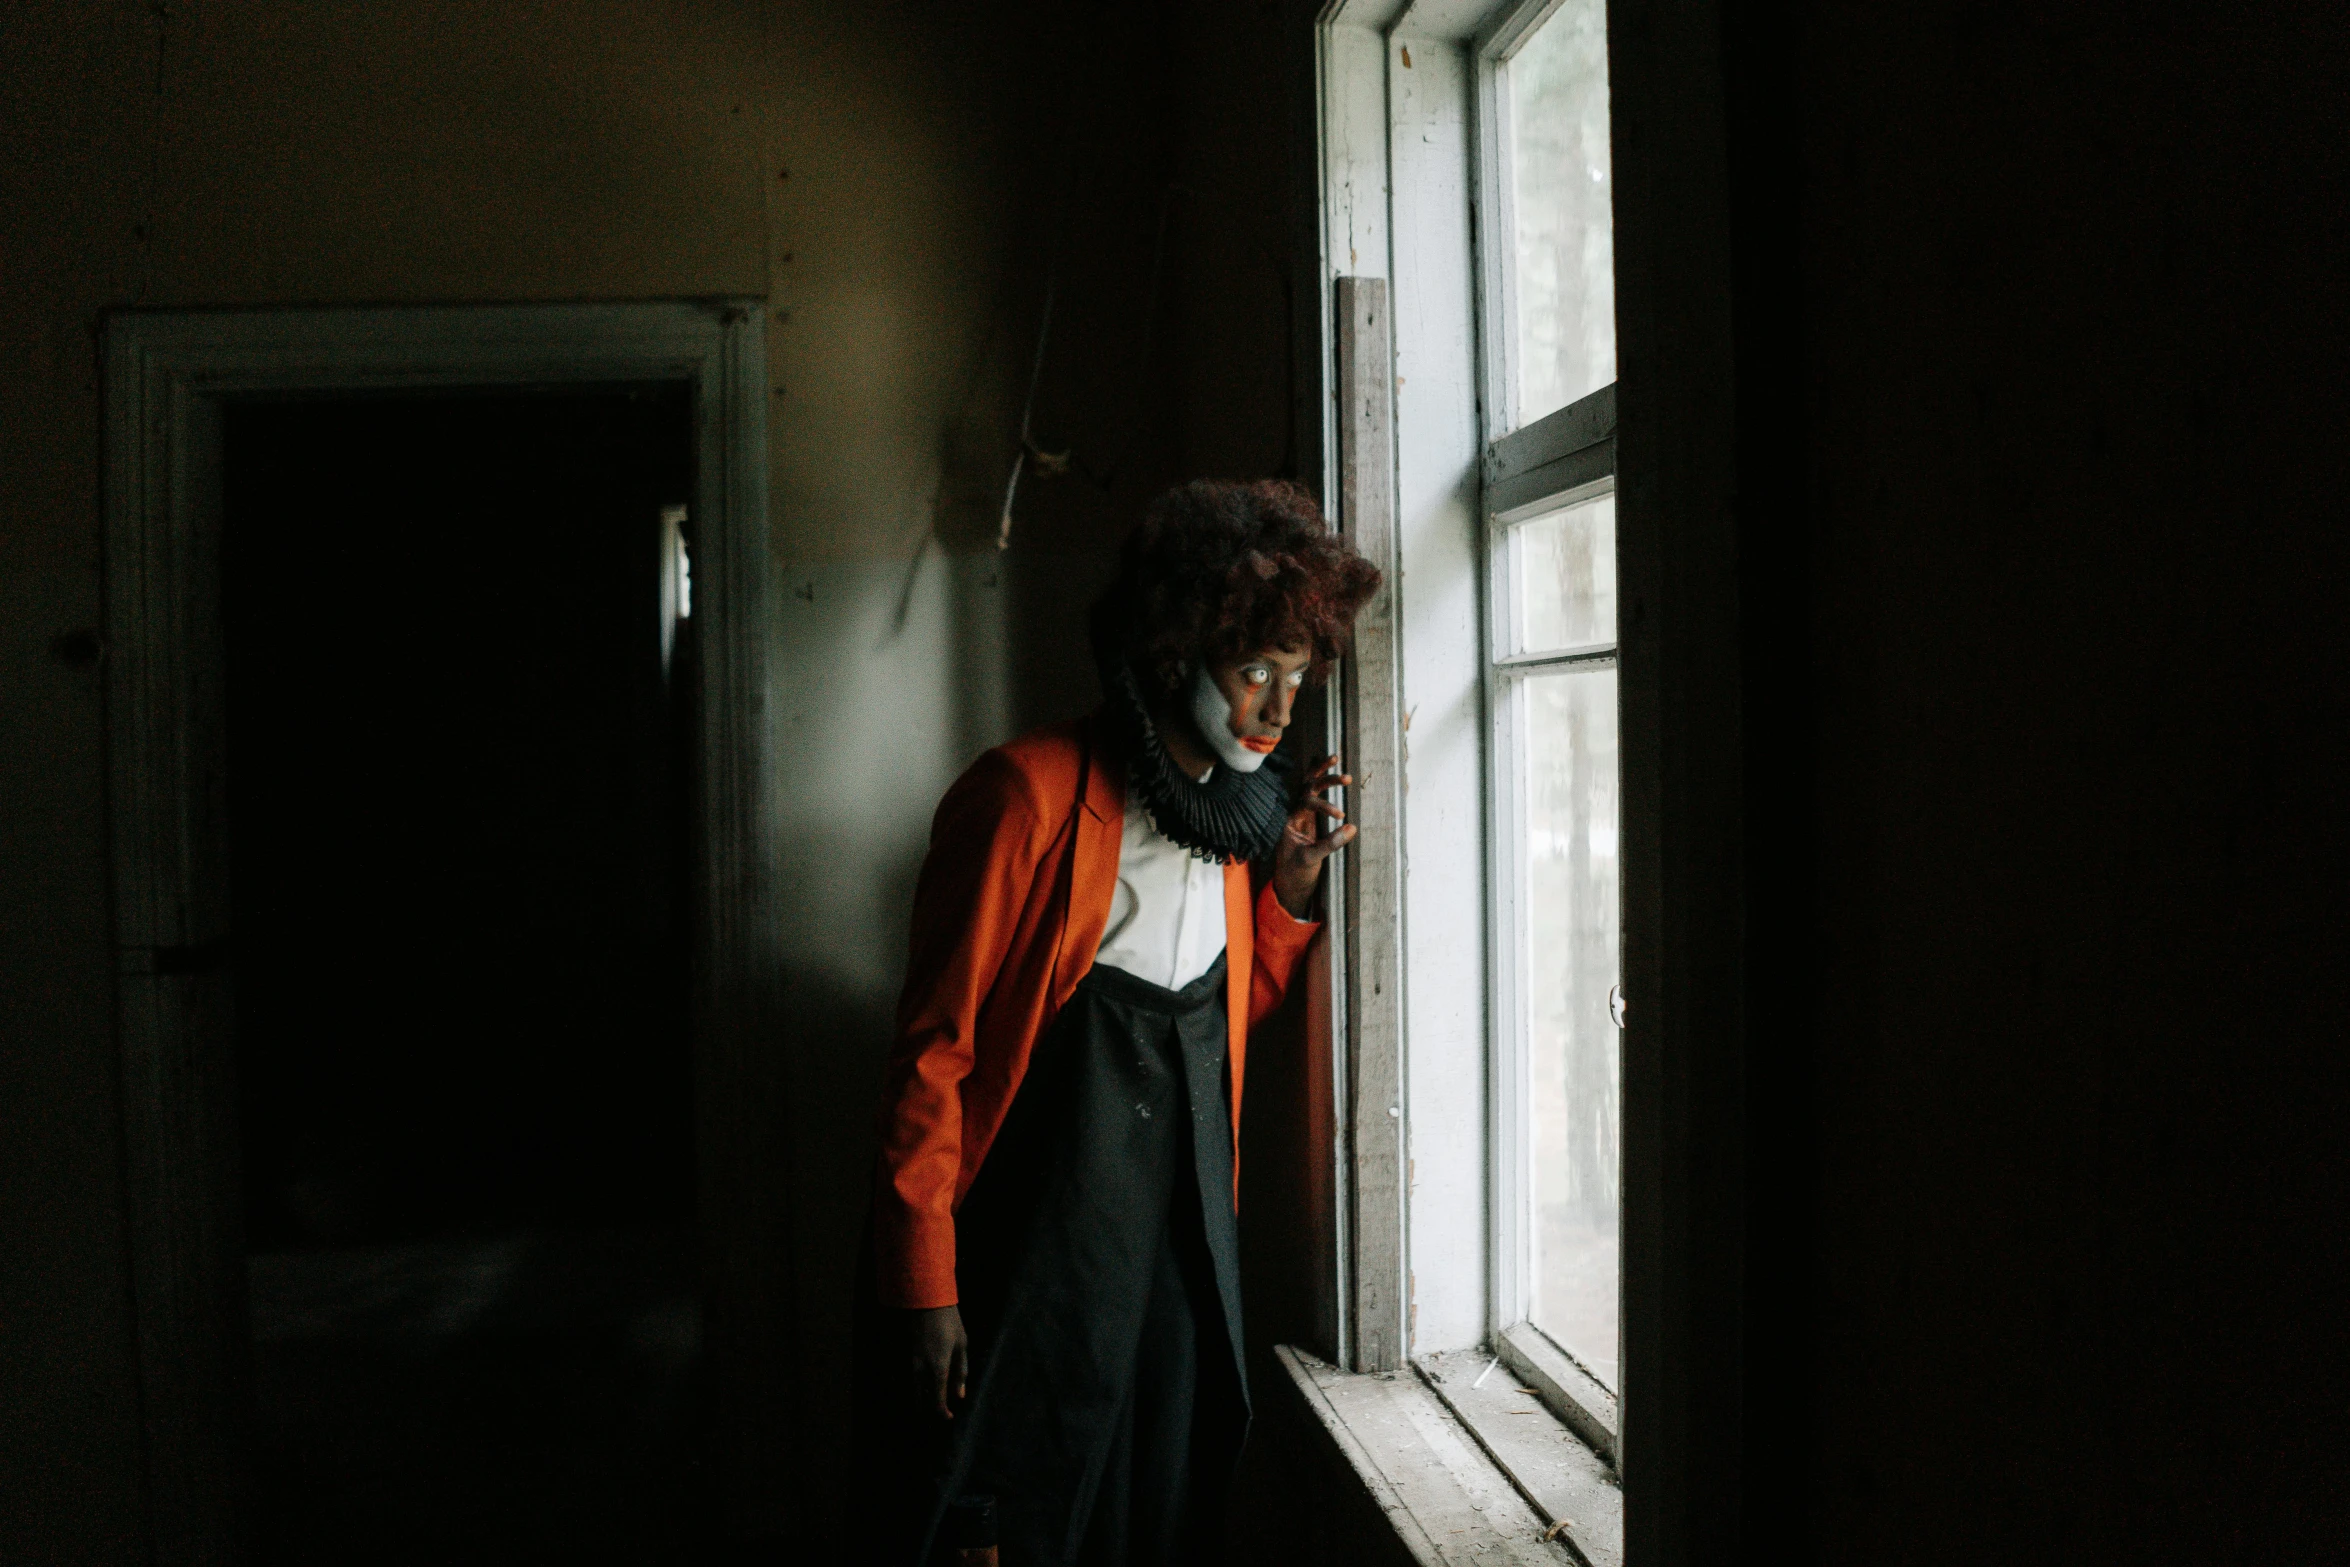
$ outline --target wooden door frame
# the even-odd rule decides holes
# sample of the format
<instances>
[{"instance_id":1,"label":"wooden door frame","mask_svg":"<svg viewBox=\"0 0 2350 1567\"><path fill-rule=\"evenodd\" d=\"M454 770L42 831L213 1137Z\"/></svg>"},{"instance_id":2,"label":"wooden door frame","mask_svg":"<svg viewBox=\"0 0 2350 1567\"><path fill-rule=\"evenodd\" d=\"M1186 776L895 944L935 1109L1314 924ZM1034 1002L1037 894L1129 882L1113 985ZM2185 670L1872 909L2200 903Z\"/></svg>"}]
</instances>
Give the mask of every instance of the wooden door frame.
<instances>
[{"instance_id":1,"label":"wooden door frame","mask_svg":"<svg viewBox=\"0 0 2350 1567\"><path fill-rule=\"evenodd\" d=\"M772 1131L745 1125L744 1105L770 1096L781 946L775 921L765 673L769 607L764 300L720 299L630 303L119 312L104 328L106 698L115 962L126 1212L152 1560L169 1564L232 1561L239 1553L243 1299L235 1162L221 574L222 400L245 394L688 382L694 399L695 616L700 644L694 1027L697 1162L705 1290L720 1386L728 1511L739 1525L778 1512L785 1385L758 1347L789 1304L782 1213L756 1211L781 1163Z\"/></svg>"}]
</instances>

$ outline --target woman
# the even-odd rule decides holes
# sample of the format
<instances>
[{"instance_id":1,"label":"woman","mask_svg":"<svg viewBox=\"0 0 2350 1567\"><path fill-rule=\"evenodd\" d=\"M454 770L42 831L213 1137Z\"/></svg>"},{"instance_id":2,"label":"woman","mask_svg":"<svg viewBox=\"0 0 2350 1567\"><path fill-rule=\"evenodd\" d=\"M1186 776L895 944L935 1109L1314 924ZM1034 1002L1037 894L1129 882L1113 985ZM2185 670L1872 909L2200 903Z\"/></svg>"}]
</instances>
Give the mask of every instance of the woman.
<instances>
[{"instance_id":1,"label":"woman","mask_svg":"<svg viewBox=\"0 0 2350 1567\"><path fill-rule=\"evenodd\" d=\"M884 1097L870 1287L938 1438L904 1557L923 1562L947 1542L943 1518L992 1500L1005 1565L1191 1562L1210 1544L1247 1419L1237 1269L1235 1152L1248 1027L1275 1008L1310 938L1322 863L1356 834L1325 795L1347 781L1330 756L1299 786L1276 751L1302 684L1325 673L1380 576L1329 529L1301 488L1195 482L1165 495L1125 543L1118 580L1094 610L1094 641L1107 701L1090 720L1031 733L982 757L944 797L916 896L909 970ZM925 1463L901 1443L896 1464Z\"/></svg>"}]
</instances>

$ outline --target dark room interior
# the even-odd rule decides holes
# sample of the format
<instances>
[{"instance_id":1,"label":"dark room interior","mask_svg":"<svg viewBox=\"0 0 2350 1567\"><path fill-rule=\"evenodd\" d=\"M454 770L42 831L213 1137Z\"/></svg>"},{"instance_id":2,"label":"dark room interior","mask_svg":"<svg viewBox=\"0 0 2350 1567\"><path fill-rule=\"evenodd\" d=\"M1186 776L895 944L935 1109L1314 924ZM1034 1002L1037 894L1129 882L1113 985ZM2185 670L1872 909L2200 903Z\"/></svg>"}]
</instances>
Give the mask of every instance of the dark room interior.
<instances>
[{"instance_id":1,"label":"dark room interior","mask_svg":"<svg viewBox=\"0 0 2350 1567\"><path fill-rule=\"evenodd\" d=\"M273 1560L499 1560L546 1549L572 1558L669 1559L661 1540L690 1527L697 1347L686 871L688 739L668 687L691 678L690 617L665 627L662 511L691 492L690 404L681 387L531 395L345 398L232 405L225 428L223 576L237 991L235 1073L256 1413L255 1488Z\"/></svg>"},{"instance_id":2,"label":"dark room interior","mask_svg":"<svg viewBox=\"0 0 2350 1567\"><path fill-rule=\"evenodd\" d=\"M1280 758L1345 754L1356 839L1315 892L1280 1003L1251 1025L1236 1184L1249 1425L1214 1562L1591 1567L2294 1564L2350 1559L2350 961L2350 14L2338 5L1867 5L1819 0L975 0L22 1L0 12L0 1564L865 1562L905 1520L876 1516L866 1356L938 1300L875 1303L919 892L943 795L992 749L1115 703L1087 618L1153 499L1191 479L1294 481L1380 577L1327 684L1304 686Z\"/></svg>"}]
</instances>

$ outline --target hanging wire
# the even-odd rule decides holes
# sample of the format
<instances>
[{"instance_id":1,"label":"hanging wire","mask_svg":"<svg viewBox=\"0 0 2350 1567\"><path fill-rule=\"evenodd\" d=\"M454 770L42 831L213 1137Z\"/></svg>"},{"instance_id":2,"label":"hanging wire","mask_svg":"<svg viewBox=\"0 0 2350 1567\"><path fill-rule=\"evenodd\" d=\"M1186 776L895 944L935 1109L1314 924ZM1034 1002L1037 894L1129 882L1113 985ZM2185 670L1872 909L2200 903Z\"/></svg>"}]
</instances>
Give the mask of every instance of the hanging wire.
<instances>
[{"instance_id":1,"label":"hanging wire","mask_svg":"<svg viewBox=\"0 0 2350 1567\"><path fill-rule=\"evenodd\" d=\"M1098 468L1076 458L1072 451L1046 452L1035 443L1034 413L1051 336L1065 256L1079 142L1075 93L1072 89L1044 298L1019 425L1018 444L1000 508L997 549L1008 550L1021 481L1032 465L1039 479L1075 473L1106 492L1130 458L1145 422L1139 413L1110 461ZM1178 198L1201 202L1202 192L1171 180L1162 186L1141 313L1142 339L1133 379L1138 400L1146 386L1155 349L1168 243ZM1280 285L1290 413L1284 420L1284 446L1278 472L1292 474L1296 458L1296 366L1294 284L1283 258L1253 234L1248 240Z\"/></svg>"},{"instance_id":2,"label":"hanging wire","mask_svg":"<svg viewBox=\"0 0 2350 1567\"><path fill-rule=\"evenodd\" d=\"M1066 243L1078 144L1075 107L1072 100L1058 194L1044 300L1020 422L1019 445L1006 487L999 522L998 551L1009 548L1014 516L1014 505L1022 475L1033 454L1038 459L1041 472L1049 455L1037 452L1033 443L1033 413L1051 333ZM1049 459L1056 470L1066 468L1066 453Z\"/></svg>"}]
</instances>

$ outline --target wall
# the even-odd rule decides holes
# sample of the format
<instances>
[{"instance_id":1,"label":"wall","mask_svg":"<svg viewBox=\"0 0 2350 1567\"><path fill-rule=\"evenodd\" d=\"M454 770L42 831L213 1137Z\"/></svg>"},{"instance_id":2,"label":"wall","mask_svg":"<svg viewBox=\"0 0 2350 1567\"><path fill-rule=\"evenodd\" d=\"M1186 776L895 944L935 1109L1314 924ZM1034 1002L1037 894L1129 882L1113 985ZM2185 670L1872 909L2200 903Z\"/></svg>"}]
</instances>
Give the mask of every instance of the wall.
<instances>
[{"instance_id":1,"label":"wall","mask_svg":"<svg viewBox=\"0 0 2350 1567\"><path fill-rule=\"evenodd\" d=\"M1987 25L1964 8L1835 8L1806 29L1801 190L1815 741L1810 770L1819 871L1818 1490L1824 1556L1836 1560L2015 1558L2220 1562L2313 1559L2350 1524L2339 1203L2350 1168L2331 1109L2343 1103L2350 839L2341 804L2350 722L2342 394L2349 160L2334 111L2350 81L2350 28L2337 8L2292 4L2246 12L2082 4Z\"/></svg>"},{"instance_id":2,"label":"wall","mask_svg":"<svg viewBox=\"0 0 2350 1567\"><path fill-rule=\"evenodd\" d=\"M1655 1211L1627 1334L1628 1551L1651 1560L2253 1562L2325 1559L2350 1525L2340 1231L2350 836L2340 804L2347 724L2343 404L2346 153L2335 113L2350 73L2350 31L2337 7L1687 7L1623 0L1613 10L1625 517L1653 517L1653 537L1623 579L1651 613L1624 670L1669 711L1662 886L1638 889L1669 950L1633 956L1708 992L1670 997L1652 1093L1683 1119L1627 1133L1684 1181Z\"/></svg>"},{"instance_id":3,"label":"wall","mask_svg":"<svg viewBox=\"0 0 2350 1567\"><path fill-rule=\"evenodd\" d=\"M773 540L779 567L774 714L793 990L768 1116L790 1162L797 1314L776 1325L803 1369L792 1424L803 1541L833 1550L850 1274L871 1149L870 1113L898 977L906 907L936 796L978 749L1094 701L1078 619L1120 526L1179 471L1265 472L1287 460L1279 143L1227 128L1217 149L1187 151L1184 73L1247 81L1245 37L1143 9L1049 4L642 3L171 6L31 0L0 15L0 356L0 954L0 1410L0 1552L13 1561L131 1561L139 1556L137 1413L125 1276L110 998L100 669L72 634L101 624L95 326L108 308L752 295L771 298ZM1073 456L1071 477L1025 481L1011 550L993 544L1049 275L1056 275L1053 336L1037 384L1036 443ZM1213 210L1237 178L1250 219L1227 227Z\"/></svg>"}]
</instances>

